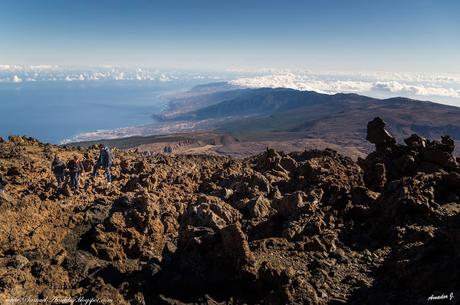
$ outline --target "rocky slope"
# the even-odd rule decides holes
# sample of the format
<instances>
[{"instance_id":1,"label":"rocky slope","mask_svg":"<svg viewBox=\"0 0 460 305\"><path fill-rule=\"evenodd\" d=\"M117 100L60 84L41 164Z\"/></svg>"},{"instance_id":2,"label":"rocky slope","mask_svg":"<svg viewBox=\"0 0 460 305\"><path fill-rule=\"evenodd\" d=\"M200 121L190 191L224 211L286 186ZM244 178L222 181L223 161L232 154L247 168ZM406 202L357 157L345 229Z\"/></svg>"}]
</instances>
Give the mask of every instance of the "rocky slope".
<instances>
[{"instance_id":1,"label":"rocky slope","mask_svg":"<svg viewBox=\"0 0 460 305\"><path fill-rule=\"evenodd\" d=\"M115 150L114 182L108 186L100 176L80 194L74 194L66 187L62 189L56 186L50 170L51 159L56 153L66 160L75 155L82 157L88 173L98 149L64 148L40 143L31 138L13 137L0 143L0 171L10 183L0 200L0 304L6 304L17 297L17 304L29 303L32 298L44 303L79 304L92 298L100 303L127 304L427 304L429 298L444 294L452 298L435 303L458 304L460 299L460 160L452 155L454 144L448 136L437 142L414 135L405 140L406 145L398 144L385 130L383 121L376 119L368 124L368 139L377 149L358 163L331 150L315 150L286 154L269 149L264 153L244 160L209 156L143 156L135 151Z\"/></svg>"}]
</instances>

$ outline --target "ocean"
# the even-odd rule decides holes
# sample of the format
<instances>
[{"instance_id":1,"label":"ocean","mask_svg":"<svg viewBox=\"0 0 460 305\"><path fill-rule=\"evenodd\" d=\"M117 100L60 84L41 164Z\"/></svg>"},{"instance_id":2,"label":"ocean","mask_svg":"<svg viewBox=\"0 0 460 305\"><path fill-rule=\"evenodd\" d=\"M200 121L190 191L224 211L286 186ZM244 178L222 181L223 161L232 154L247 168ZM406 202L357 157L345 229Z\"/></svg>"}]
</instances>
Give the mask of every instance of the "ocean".
<instances>
[{"instance_id":1,"label":"ocean","mask_svg":"<svg viewBox=\"0 0 460 305\"><path fill-rule=\"evenodd\" d=\"M102 130L142 125L154 123L151 115L159 113L167 107L168 100L164 95L192 87L195 83L191 81L171 81L167 82L155 81L91 81L75 82L51 81L49 82L28 82L16 84L6 83L0 83L0 136L5 137L9 135L26 135L39 139L40 141L58 144L81 133Z\"/></svg>"}]
</instances>

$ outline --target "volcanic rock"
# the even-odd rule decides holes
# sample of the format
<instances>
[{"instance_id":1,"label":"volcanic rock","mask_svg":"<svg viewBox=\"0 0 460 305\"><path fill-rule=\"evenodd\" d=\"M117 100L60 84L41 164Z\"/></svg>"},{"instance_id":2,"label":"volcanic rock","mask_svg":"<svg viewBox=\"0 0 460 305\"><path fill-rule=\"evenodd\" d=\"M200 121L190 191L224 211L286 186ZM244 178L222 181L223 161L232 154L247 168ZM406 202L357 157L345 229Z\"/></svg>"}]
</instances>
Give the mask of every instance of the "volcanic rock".
<instances>
[{"instance_id":1,"label":"volcanic rock","mask_svg":"<svg viewBox=\"0 0 460 305\"><path fill-rule=\"evenodd\" d=\"M387 149L391 149L396 143L396 141L392 135L384 128L386 124L381 118L377 117L368 123L367 128L367 135L366 140L374 144L377 152L385 152Z\"/></svg>"},{"instance_id":2,"label":"volcanic rock","mask_svg":"<svg viewBox=\"0 0 460 305\"><path fill-rule=\"evenodd\" d=\"M197 155L177 156L144 156L135 151L114 150L113 181L109 186L101 174L93 183L88 175L98 155L98 147L81 149L43 144L31 138L14 136L0 143L0 172L8 181L5 191L0 194L0 304L6 304L13 298L42 298L55 296L109 299L116 304L425 304L430 295L445 291L457 293L460 246L460 173L459 158L452 155L455 142L445 135L437 142L414 134L399 145L387 130L384 121L378 117L368 124L368 139L377 149L357 162L330 149L285 153L268 148L264 153L245 159ZM68 176L62 186L56 184L50 166L55 154L65 161L76 155L83 160L85 171L81 178L82 193L70 192Z\"/></svg>"}]
</instances>

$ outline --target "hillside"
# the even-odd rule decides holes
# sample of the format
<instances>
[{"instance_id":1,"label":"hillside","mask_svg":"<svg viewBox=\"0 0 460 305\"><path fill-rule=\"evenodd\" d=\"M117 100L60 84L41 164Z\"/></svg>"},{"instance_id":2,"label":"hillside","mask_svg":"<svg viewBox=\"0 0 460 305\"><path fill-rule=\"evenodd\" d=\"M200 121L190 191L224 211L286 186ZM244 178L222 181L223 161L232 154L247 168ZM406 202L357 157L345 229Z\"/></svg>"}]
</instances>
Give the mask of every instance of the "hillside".
<instances>
[{"instance_id":1,"label":"hillside","mask_svg":"<svg viewBox=\"0 0 460 305\"><path fill-rule=\"evenodd\" d=\"M187 91L171 94L169 97L168 107L164 112L159 115L154 115L153 118L161 122L172 121L182 119L184 115L190 112L229 100L243 96L248 93L251 89L244 89L233 86L225 82L220 83L214 83L199 85L194 87Z\"/></svg>"},{"instance_id":2,"label":"hillside","mask_svg":"<svg viewBox=\"0 0 460 305\"><path fill-rule=\"evenodd\" d=\"M218 131L230 133L244 141L257 139L261 134L266 137L271 133L275 141L278 132L289 133L298 138L317 138L343 147L348 143L365 138L365 129L361 128L371 119L376 116L383 117L389 123L392 134L399 140L408 137L414 132L426 137L438 138L442 135L448 134L456 140L460 140L460 108L423 101L418 101L405 98L377 99L355 94L340 94L330 95L307 91L279 88L254 89L241 96L199 109L186 114L182 118L197 120L224 118L228 119L215 127ZM361 149L365 152L365 145L361 144ZM229 122L229 118L234 119Z\"/></svg>"},{"instance_id":3,"label":"hillside","mask_svg":"<svg viewBox=\"0 0 460 305\"><path fill-rule=\"evenodd\" d=\"M27 137L12 137L7 141L0 140L0 173L10 182L0 195L0 303L28 304L32 300L64 300L68 303L94 299L93 303L131 304L317 304L426 304L429 297L452 293L454 299L444 304L456 304L460 295L458 289L460 261L460 159L453 156L454 143L448 136L434 142L413 134L400 145L386 132L384 122L377 118L364 127L368 141L376 150L356 162L330 149L302 151L287 154L270 149L261 154L245 159L199 155L147 156L131 151L114 149L113 183L108 186L101 175L80 194L73 193L66 184L63 188L56 186L49 166L55 153L66 161L76 155L83 159L85 171L81 179L87 181L91 166L97 155L97 148L66 148L42 143Z\"/></svg>"},{"instance_id":4,"label":"hillside","mask_svg":"<svg viewBox=\"0 0 460 305\"><path fill-rule=\"evenodd\" d=\"M372 148L365 140L365 124L377 115L383 118L389 123L389 131L400 141L414 133L430 138L439 138L447 133L456 141L460 141L460 108L424 101L420 101L403 98L379 99L353 94L340 94L330 95L313 92L281 88L243 89L232 87L223 83L215 83L196 87L190 91L179 94L172 99L169 110L157 118L164 124L162 131L152 136L131 137L106 141L111 145L123 148L141 147L141 149L153 152L161 152L164 145L181 146L177 153L194 153L199 145L204 153L237 157L245 157L260 153L268 146L278 148L288 152L319 147L335 149L355 159L369 153ZM237 142L230 145L208 145L212 143L219 143L214 140L222 136L235 138ZM181 132L176 126L195 126ZM182 144L184 142L194 143L188 151ZM85 142L70 145L88 146L95 142ZM458 146L455 153L460 153Z\"/></svg>"}]
</instances>

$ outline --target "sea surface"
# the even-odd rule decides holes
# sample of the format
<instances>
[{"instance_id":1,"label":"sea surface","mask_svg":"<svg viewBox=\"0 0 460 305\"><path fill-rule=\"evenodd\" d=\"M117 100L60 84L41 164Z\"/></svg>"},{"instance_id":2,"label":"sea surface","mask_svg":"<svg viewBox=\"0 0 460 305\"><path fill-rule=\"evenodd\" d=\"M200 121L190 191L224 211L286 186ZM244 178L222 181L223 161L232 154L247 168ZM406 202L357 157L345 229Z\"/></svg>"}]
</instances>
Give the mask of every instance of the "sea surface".
<instances>
[{"instance_id":1,"label":"sea surface","mask_svg":"<svg viewBox=\"0 0 460 305\"><path fill-rule=\"evenodd\" d=\"M109 129L142 125L154 123L151 115L159 113L167 107L168 99L165 95L193 87L197 83L190 81L171 81L167 82L155 81L97 81L75 82L51 81L49 82L31 82L16 84L0 84L0 136L5 137L12 134L30 136L45 142L58 144L81 133Z\"/></svg>"}]
</instances>

